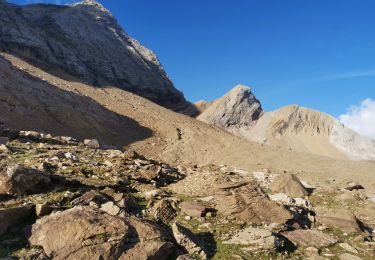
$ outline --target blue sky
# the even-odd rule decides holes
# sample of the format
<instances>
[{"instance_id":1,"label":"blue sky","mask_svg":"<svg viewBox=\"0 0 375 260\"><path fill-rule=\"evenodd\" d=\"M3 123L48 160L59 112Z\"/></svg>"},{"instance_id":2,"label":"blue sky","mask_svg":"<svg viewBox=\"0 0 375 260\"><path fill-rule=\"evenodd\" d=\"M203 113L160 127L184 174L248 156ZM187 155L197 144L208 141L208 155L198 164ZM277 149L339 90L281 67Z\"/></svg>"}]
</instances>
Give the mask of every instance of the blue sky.
<instances>
[{"instance_id":1,"label":"blue sky","mask_svg":"<svg viewBox=\"0 0 375 260\"><path fill-rule=\"evenodd\" d=\"M297 104L320 110L338 117L346 112L351 105L358 105L366 99L375 100L375 0L313 0L177 0L102 0L101 3L111 11L129 34L157 53L166 70L178 89L182 90L187 98L192 101L203 99L210 100L217 98L239 83L251 86L255 94L261 101L265 110L271 110L289 104ZM44 2L59 3L72 1L35 1L13 0L17 3Z\"/></svg>"}]
</instances>

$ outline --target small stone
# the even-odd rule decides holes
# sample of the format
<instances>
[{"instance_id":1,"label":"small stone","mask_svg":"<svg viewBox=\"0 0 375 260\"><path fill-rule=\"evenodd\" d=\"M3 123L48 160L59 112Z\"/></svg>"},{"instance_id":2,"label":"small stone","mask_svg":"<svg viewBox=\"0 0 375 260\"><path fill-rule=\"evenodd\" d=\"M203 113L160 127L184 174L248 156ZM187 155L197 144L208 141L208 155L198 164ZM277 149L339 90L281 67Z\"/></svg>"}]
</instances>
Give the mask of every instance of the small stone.
<instances>
[{"instance_id":1,"label":"small stone","mask_svg":"<svg viewBox=\"0 0 375 260\"><path fill-rule=\"evenodd\" d=\"M101 210L109 214L110 215L115 216L119 214L121 210L120 208L111 201L101 205L100 210Z\"/></svg>"},{"instance_id":2,"label":"small stone","mask_svg":"<svg viewBox=\"0 0 375 260\"><path fill-rule=\"evenodd\" d=\"M181 205L181 211L185 214L192 217L203 217L206 211L206 208L198 203L184 202Z\"/></svg>"},{"instance_id":3,"label":"small stone","mask_svg":"<svg viewBox=\"0 0 375 260\"><path fill-rule=\"evenodd\" d=\"M190 216L185 216L185 220L189 220L188 221L192 219L192 217Z\"/></svg>"},{"instance_id":4,"label":"small stone","mask_svg":"<svg viewBox=\"0 0 375 260\"><path fill-rule=\"evenodd\" d=\"M309 247L305 248L305 252L304 250L306 256L311 257L320 255L319 254L319 249L318 249L314 247Z\"/></svg>"},{"instance_id":5,"label":"small stone","mask_svg":"<svg viewBox=\"0 0 375 260\"><path fill-rule=\"evenodd\" d=\"M73 154L73 153L68 152L64 154L65 158L72 160L74 162L78 162L79 160L77 156L78 155Z\"/></svg>"},{"instance_id":6,"label":"small stone","mask_svg":"<svg viewBox=\"0 0 375 260\"><path fill-rule=\"evenodd\" d=\"M100 148L100 145L97 139L85 139L84 142L85 146L89 148L96 149Z\"/></svg>"},{"instance_id":7,"label":"small stone","mask_svg":"<svg viewBox=\"0 0 375 260\"><path fill-rule=\"evenodd\" d=\"M338 245L347 251L355 254L358 254L358 250L356 249L352 246L347 243L339 243Z\"/></svg>"},{"instance_id":8,"label":"small stone","mask_svg":"<svg viewBox=\"0 0 375 260\"><path fill-rule=\"evenodd\" d=\"M36 213L38 217L45 216L45 215L49 215L53 210L54 209L47 204L37 204L36 207Z\"/></svg>"}]
</instances>

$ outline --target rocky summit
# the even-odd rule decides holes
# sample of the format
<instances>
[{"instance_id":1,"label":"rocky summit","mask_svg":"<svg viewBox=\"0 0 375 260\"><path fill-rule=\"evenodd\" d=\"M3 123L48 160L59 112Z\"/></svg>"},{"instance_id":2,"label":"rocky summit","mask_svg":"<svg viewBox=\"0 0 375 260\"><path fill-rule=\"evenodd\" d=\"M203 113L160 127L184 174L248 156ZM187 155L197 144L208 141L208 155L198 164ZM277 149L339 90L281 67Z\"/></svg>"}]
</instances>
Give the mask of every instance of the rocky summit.
<instances>
[{"instance_id":1,"label":"rocky summit","mask_svg":"<svg viewBox=\"0 0 375 260\"><path fill-rule=\"evenodd\" d=\"M102 87L115 86L132 92L149 99L161 105L180 111L187 111L192 108L184 98L183 94L176 89L164 70L160 62L154 53L129 36L120 26L113 15L100 4L92 0L87 0L82 2L70 5L62 6L43 4L20 6L9 4L5 1L0 1L0 50L13 54L49 71L53 74L85 82L95 86Z\"/></svg>"}]
</instances>

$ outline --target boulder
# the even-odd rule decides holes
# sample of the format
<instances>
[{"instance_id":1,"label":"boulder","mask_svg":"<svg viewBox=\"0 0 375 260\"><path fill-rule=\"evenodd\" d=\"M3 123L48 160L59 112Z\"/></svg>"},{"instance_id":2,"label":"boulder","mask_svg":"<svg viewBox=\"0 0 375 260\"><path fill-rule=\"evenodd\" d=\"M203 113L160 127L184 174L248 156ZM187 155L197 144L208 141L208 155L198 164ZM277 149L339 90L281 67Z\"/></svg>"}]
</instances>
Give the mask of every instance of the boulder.
<instances>
[{"instance_id":1,"label":"boulder","mask_svg":"<svg viewBox=\"0 0 375 260\"><path fill-rule=\"evenodd\" d=\"M236 234L229 240L222 242L225 244L234 244L246 246L244 250L253 252L269 250L272 250L276 248L276 237L268 230L260 228L249 227L240 231Z\"/></svg>"},{"instance_id":2,"label":"boulder","mask_svg":"<svg viewBox=\"0 0 375 260\"><path fill-rule=\"evenodd\" d=\"M46 255L54 259L146 259L166 259L174 254L175 248L174 244L168 239L163 230L153 224L133 218L124 219L106 214L95 208L84 206L78 206L62 212L54 213L38 220L32 227L28 239L31 246L42 246Z\"/></svg>"},{"instance_id":3,"label":"boulder","mask_svg":"<svg viewBox=\"0 0 375 260\"><path fill-rule=\"evenodd\" d=\"M35 215L34 206L21 206L23 207L10 208L0 209L0 235L2 235L7 232L7 230L11 227L15 225L19 225L21 222L34 215Z\"/></svg>"},{"instance_id":4,"label":"boulder","mask_svg":"<svg viewBox=\"0 0 375 260\"><path fill-rule=\"evenodd\" d=\"M192 217L203 217L206 212L206 207L202 206L201 204L189 202L184 202L182 203L181 204L181 211L185 214Z\"/></svg>"},{"instance_id":5,"label":"boulder","mask_svg":"<svg viewBox=\"0 0 375 260\"><path fill-rule=\"evenodd\" d=\"M353 213L346 209L330 209L322 207L317 207L315 208L316 212L316 221L319 223L338 228L342 230L344 232L352 233L353 232L360 232L361 230L356 217Z\"/></svg>"},{"instance_id":6,"label":"boulder","mask_svg":"<svg viewBox=\"0 0 375 260\"><path fill-rule=\"evenodd\" d=\"M16 164L18 165L10 166L0 171L0 195L10 195L14 196L21 195L38 193L42 191L47 188L51 181L49 176L38 170L26 167L22 165Z\"/></svg>"},{"instance_id":7,"label":"boulder","mask_svg":"<svg viewBox=\"0 0 375 260\"><path fill-rule=\"evenodd\" d=\"M271 186L271 189L276 192L283 193L287 195L292 198L303 198L309 194L305 187L302 184L296 175L288 173L284 173L280 175L274 180L274 181Z\"/></svg>"},{"instance_id":8,"label":"boulder","mask_svg":"<svg viewBox=\"0 0 375 260\"><path fill-rule=\"evenodd\" d=\"M305 247L314 247L319 249L320 248L329 246L337 243L339 241L334 237L317 230L296 230L294 231L284 232L280 234L285 237L289 240L296 245L302 246Z\"/></svg>"},{"instance_id":9,"label":"boulder","mask_svg":"<svg viewBox=\"0 0 375 260\"><path fill-rule=\"evenodd\" d=\"M282 224L293 217L291 213L282 206L278 205L277 203L270 200L255 181L242 185L237 185L239 187L221 186L215 196L216 205L215 207L219 212L225 216L235 217L245 222L260 225L264 223L268 225L276 223L277 224Z\"/></svg>"},{"instance_id":10,"label":"boulder","mask_svg":"<svg viewBox=\"0 0 375 260\"><path fill-rule=\"evenodd\" d=\"M197 238L191 231L175 222L172 226L172 228L173 234L178 244L185 249L188 254L194 255L194 254L198 255L203 259L207 259L207 257L206 253L202 247L201 248L202 241L200 241Z\"/></svg>"},{"instance_id":11,"label":"boulder","mask_svg":"<svg viewBox=\"0 0 375 260\"><path fill-rule=\"evenodd\" d=\"M85 146L89 148L96 149L97 149L101 146L100 145L97 139L85 139L84 142Z\"/></svg>"}]
</instances>

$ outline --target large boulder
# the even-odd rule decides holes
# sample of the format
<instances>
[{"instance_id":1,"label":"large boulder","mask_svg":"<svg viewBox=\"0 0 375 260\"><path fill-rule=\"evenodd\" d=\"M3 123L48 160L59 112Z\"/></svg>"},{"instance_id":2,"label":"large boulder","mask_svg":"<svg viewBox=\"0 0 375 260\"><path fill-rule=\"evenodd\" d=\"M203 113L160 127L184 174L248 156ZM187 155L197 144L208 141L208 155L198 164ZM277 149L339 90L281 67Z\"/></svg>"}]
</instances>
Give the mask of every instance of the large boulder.
<instances>
[{"instance_id":1,"label":"large boulder","mask_svg":"<svg viewBox=\"0 0 375 260\"><path fill-rule=\"evenodd\" d=\"M271 186L271 189L276 192L283 193L287 194L289 197L294 198L302 198L308 195L309 194L308 192L296 175L288 173L284 173L280 175L274 181Z\"/></svg>"},{"instance_id":2,"label":"large boulder","mask_svg":"<svg viewBox=\"0 0 375 260\"><path fill-rule=\"evenodd\" d=\"M216 207L219 212L225 216L235 217L248 223L260 225L264 223L269 224L281 224L292 218L291 213L282 206L278 205L277 203L270 200L255 181L254 182L239 184L236 185L232 184L224 184L218 187L218 190L214 197L216 201Z\"/></svg>"},{"instance_id":3,"label":"large boulder","mask_svg":"<svg viewBox=\"0 0 375 260\"><path fill-rule=\"evenodd\" d=\"M0 209L0 235L2 235L7 232L8 229L15 225L17 225L28 218L33 216L35 213L34 206L24 206L20 207Z\"/></svg>"},{"instance_id":4,"label":"large boulder","mask_svg":"<svg viewBox=\"0 0 375 260\"><path fill-rule=\"evenodd\" d=\"M360 232L361 230L358 221L356 217L350 210L346 209L332 209L321 207L317 207L315 208L316 212L316 221L321 224L326 224L324 225L330 226L341 229L344 232L352 233L353 232Z\"/></svg>"},{"instance_id":5,"label":"large boulder","mask_svg":"<svg viewBox=\"0 0 375 260\"><path fill-rule=\"evenodd\" d=\"M112 216L92 207L84 206L78 206L62 212L52 214L39 220L32 226L28 240L32 246L41 246L49 257L53 257L53 259L156 259L166 259L174 254L175 246L162 229L151 223L134 218L123 218Z\"/></svg>"},{"instance_id":6,"label":"large boulder","mask_svg":"<svg viewBox=\"0 0 375 260\"><path fill-rule=\"evenodd\" d=\"M339 241L334 237L317 230L294 230L296 231L292 231L281 233L281 234L293 243L300 246L307 247L311 247L320 248L329 246L337 243Z\"/></svg>"},{"instance_id":7,"label":"large boulder","mask_svg":"<svg viewBox=\"0 0 375 260\"><path fill-rule=\"evenodd\" d=\"M11 166L5 168L0 171L0 195L10 195L15 196L19 195L32 194L40 192L44 189L49 185L51 181L49 176L38 170L26 167L22 165L18 164L17 165Z\"/></svg>"}]
</instances>

